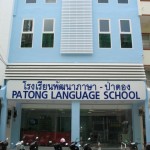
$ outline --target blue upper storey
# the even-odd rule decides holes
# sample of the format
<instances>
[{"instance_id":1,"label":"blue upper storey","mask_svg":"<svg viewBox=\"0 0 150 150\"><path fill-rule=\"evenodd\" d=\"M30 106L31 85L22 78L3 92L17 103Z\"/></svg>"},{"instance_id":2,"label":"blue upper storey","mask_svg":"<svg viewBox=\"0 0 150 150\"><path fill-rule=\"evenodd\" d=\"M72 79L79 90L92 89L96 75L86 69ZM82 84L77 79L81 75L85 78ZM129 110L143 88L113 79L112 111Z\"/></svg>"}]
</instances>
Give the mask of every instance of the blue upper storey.
<instances>
[{"instance_id":1,"label":"blue upper storey","mask_svg":"<svg viewBox=\"0 0 150 150\"><path fill-rule=\"evenodd\" d=\"M61 16L62 0L59 0L55 3L47 3L43 0L39 0L35 3L28 4L23 0L15 0L14 9L12 29L10 45L8 61L10 63L55 63L59 62L68 63L125 63L142 63L142 54L143 52L141 35L140 20L138 15L138 11L137 0L129 0L129 4L118 4L117 0L109 0L109 3L98 3L98 0L92 0L92 10L93 10L92 14L93 34L93 54L60 54L61 34ZM41 44L42 38L43 19L47 18L51 18L55 20L54 29L54 48L42 48ZM110 19L111 43L112 44L111 48L99 48L99 27L98 20L101 19ZM32 48L21 48L20 46L22 30L23 19L33 19L34 23L33 34L33 44ZM126 19L131 21L131 28L132 40L133 48L121 48L120 43L120 31L119 20L122 19Z\"/></svg>"}]
</instances>

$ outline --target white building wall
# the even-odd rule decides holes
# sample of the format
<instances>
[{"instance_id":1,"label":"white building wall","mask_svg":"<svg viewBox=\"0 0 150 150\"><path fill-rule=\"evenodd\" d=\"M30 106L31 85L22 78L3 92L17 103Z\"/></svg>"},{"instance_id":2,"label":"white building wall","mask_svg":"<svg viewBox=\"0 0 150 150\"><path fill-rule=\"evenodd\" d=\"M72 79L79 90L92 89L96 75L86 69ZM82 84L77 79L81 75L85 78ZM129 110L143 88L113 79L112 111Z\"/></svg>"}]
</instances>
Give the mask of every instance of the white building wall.
<instances>
[{"instance_id":1,"label":"white building wall","mask_svg":"<svg viewBox=\"0 0 150 150\"><path fill-rule=\"evenodd\" d=\"M150 6L150 2L149 1L145 2L147 1L141 1L140 4L139 10L139 14L142 15L150 14L150 8L149 10Z\"/></svg>"},{"instance_id":2,"label":"white building wall","mask_svg":"<svg viewBox=\"0 0 150 150\"><path fill-rule=\"evenodd\" d=\"M144 62L143 61L144 65L150 65L150 50L144 50L144 56L143 54Z\"/></svg>"},{"instance_id":3,"label":"white building wall","mask_svg":"<svg viewBox=\"0 0 150 150\"><path fill-rule=\"evenodd\" d=\"M13 14L12 15L13 6L13 2L15 1L11 0L0 0L0 85L4 84L3 83L4 73L5 67L4 63L2 63L1 59L3 58L6 63L7 61L7 57L9 45L10 36L11 26L11 22Z\"/></svg>"}]
</instances>

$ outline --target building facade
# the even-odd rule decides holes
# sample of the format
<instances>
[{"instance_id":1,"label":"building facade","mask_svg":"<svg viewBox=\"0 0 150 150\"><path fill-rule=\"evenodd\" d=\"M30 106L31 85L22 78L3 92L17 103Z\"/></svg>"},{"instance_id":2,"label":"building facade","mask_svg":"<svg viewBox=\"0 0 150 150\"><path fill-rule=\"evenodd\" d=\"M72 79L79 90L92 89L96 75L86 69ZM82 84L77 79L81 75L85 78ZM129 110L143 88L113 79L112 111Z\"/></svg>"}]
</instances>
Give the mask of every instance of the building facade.
<instances>
[{"instance_id":1,"label":"building facade","mask_svg":"<svg viewBox=\"0 0 150 150\"><path fill-rule=\"evenodd\" d=\"M42 0L14 0L12 27L9 49L8 63L5 72L5 81L1 93L2 104L1 111L0 133L1 138L5 139L7 127L10 129L8 135L12 143L14 143L21 139L29 143L37 136L39 136L39 144L42 146L47 146L50 139L53 143L58 142L61 137L64 137L69 143L76 139L86 141L90 136L93 144L100 142L103 147L120 147L120 143L132 140L140 143L144 142L144 131L143 122L146 124L146 129L148 132L148 121L143 121L142 111L145 107L145 120L149 118L148 99L148 95L146 83L146 78L143 63L143 52L140 21L138 9L138 2L129 0L118 0L114 1L106 0ZM149 139L146 131L146 143ZM142 149L143 145L139 144L139 149Z\"/></svg>"}]
</instances>

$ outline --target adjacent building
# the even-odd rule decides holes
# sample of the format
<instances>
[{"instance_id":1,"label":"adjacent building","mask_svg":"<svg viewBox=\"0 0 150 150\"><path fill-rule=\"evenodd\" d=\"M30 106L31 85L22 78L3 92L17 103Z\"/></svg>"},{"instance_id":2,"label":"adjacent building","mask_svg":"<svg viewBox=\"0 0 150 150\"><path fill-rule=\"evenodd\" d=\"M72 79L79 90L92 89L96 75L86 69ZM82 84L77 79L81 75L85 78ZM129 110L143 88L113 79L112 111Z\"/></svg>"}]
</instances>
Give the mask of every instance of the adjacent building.
<instances>
[{"instance_id":1,"label":"adjacent building","mask_svg":"<svg viewBox=\"0 0 150 150\"><path fill-rule=\"evenodd\" d=\"M149 60L150 56L150 37L149 39L150 33L150 11L149 9L150 5L150 1L148 0L142 0L138 1L139 3L139 13L141 25L141 30L143 45L143 60L146 76L147 80L146 81L148 89L148 96L150 92L149 93L150 81L150 58ZM144 118L148 121L149 121L149 115L145 117L147 117L148 118ZM150 109L150 103L148 103L147 107ZM147 132L149 132L150 129L148 127L146 131ZM149 122L147 126L149 127ZM149 139L149 136L146 138Z\"/></svg>"},{"instance_id":2,"label":"adjacent building","mask_svg":"<svg viewBox=\"0 0 150 150\"><path fill-rule=\"evenodd\" d=\"M5 90L4 90L6 86L5 85L4 77L5 75L5 70L7 62L7 58L9 49L10 36L11 32L12 12L13 8L13 0L12 1L6 0L0 0L0 116L4 114L1 114L1 108L5 108L5 116L7 116L7 108L4 104L6 100L4 100ZM5 122L5 119L0 119L0 141L3 137L4 140L4 136L9 135L10 129L11 128L6 128L8 129L3 131L2 125L2 122ZM1 116L0 118L2 118Z\"/></svg>"},{"instance_id":3,"label":"adjacent building","mask_svg":"<svg viewBox=\"0 0 150 150\"><path fill-rule=\"evenodd\" d=\"M107 0L15 0L13 5L12 26L9 48L8 62L5 72L5 81L1 91L2 106L1 110L0 133L0 138L4 139L6 136L6 131L9 127L9 133L7 133L12 143L14 143L23 138L26 143L30 143L37 135L39 138L39 145L44 146L48 146L49 139L54 143L59 141L62 136L69 143L77 139L82 141L86 141L88 137L91 137L93 143L100 142L102 147L108 148L112 147L119 148L121 142L132 140L140 143L144 143L144 130L146 130L146 138L145 142L150 142L149 131L149 99L147 90L146 79L143 62L143 50L140 20L139 14L138 1L134 0L117 0L115 1ZM139 144L139 149L142 149L143 145ZM144 109L145 115L142 114Z\"/></svg>"},{"instance_id":4,"label":"adjacent building","mask_svg":"<svg viewBox=\"0 0 150 150\"><path fill-rule=\"evenodd\" d=\"M5 1L0 1L0 34L1 32L0 41L0 86L2 87L4 80L4 76L5 68L7 61L7 56L9 45L10 34L11 26L12 7L13 1L9 2L7 0ZM7 4L7 6L8 10L4 9Z\"/></svg>"}]
</instances>

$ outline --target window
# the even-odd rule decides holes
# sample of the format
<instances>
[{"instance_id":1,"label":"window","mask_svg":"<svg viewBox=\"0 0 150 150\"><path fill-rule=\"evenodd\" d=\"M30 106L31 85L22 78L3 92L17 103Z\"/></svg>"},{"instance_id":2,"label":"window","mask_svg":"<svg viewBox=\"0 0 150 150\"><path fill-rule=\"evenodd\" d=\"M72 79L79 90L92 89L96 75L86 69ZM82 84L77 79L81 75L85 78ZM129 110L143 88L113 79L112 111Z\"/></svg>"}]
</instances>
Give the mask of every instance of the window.
<instances>
[{"instance_id":1,"label":"window","mask_svg":"<svg viewBox=\"0 0 150 150\"><path fill-rule=\"evenodd\" d=\"M108 0L98 0L98 3L108 3Z\"/></svg>"},{"instance_id":2,"label":"window","mask_svg":"<svg viewBox=\"0 0 150 150\"><path fill-rule=\"evenodd\" d=\"M56 3L56 0L45 0L45 3Z\"/></svg>"},{"instance_id":3,"label":"window","mask_svg":"<svg viewBox=\"0 0 150 150\"><path fill-rule=\"evenodd\" d=\"M49 142L51 138L53 141L60 141L60 136L61 136L66 139L66 141L70 143L71 141L71 110L69 109L62 109L54 108L52 109L33 109L35 110L27 109L22 109L21 128L21 138L25 137L24 140L25 143L30 143L31 139L34 138L34 135L38 135L39 139L38 143L40 147L41 146L49 146Z\"/></svg>"},{"instance_id":4,"label":"window","mask_svg":"<svg viewBox=\"0 0 150 150\"><path fill-rule=\"evenodd\" d=\"M23 25L22 33L21 42L21 47L32 47L33 33L33 20L24 20Z\"/></svg>"},{"instance_id":5,"label":"window","mask_svg":"<svg viewBox=\"0 0 150 150\"><path fill-rule=\"evenodd\" d=\"M130 21L128 20L120 20L120 34L121 44L121 48L132 48L132 38L130 26Z\"/></svg>"},{"instance_id":6,"label":"window","mask_svg":"<svg viewBox=\"0 0 150 150\"><path fill-rule=\"evenodd\" d=\"M142 34L143 48L144 49L150 49L150 33L144 33L146 34Z\"/></svg>"},{"instance_id":7,"label":"window","mask_svg":"<svg viewBox=\"0 0 150 150\"><path fill-rule=\"evenodd\" d=\"M99 20L99 47L102 48L110 48L111 46L111 37L110 33L109 20Z\"/></svg>"},{"instance_id":8,"label":"window","mask_svg":"<svg viewBox=\"0 0 150 150\"><path fill-rule=\"evenodd\" d=\"M118 0L118 3L128 3L128 0Z\"/></svg>"},{"instance_id":9,"label":"window","mask_svg":"<svg viewBox=\"0 0 150 150\"><path fill-rule=\"evenodd\" d=\"M36 0L26 0L26 3L36 3Z\"/></svg>"},{"instance_id":10,"label":"window","mask_svg":"<svg viewBox=\"0 0 150 150\"><path fill-rule=\"evenodd\" d=\"M44 22L43 32L42 39L42 47L46 47L44 48L49 47L53 47L54 45L54 20L52 19L45 19Z\"/></svg>"}]
</instances>

